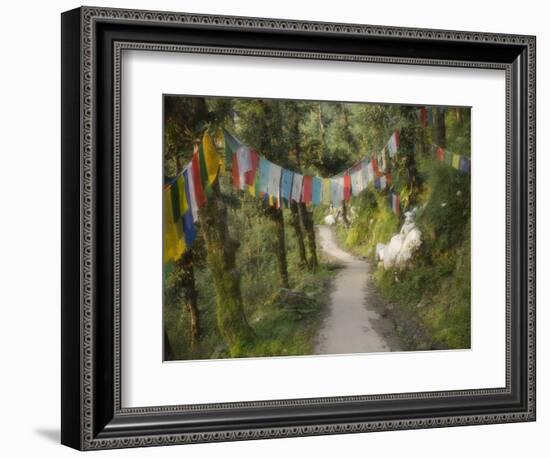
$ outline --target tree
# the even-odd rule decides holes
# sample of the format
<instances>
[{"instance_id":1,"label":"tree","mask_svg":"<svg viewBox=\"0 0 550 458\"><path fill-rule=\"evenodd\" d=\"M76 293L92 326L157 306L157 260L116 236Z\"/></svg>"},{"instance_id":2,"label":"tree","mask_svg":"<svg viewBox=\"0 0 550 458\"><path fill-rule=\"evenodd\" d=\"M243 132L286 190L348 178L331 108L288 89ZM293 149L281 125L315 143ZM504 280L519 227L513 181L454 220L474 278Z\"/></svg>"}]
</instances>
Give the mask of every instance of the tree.
<instances>
[{"instance_id":1,"label":"tree","mask_svg":"<svg viewBox=\"0 0 550 458\"><path fill-rule=\"evenodd\" d=\"M277 100L247 99L237 99L234 106L238 118L237 127L239 135L249 146L256 148L268 159L279 165L288 167L288 147L283 130L283 117L280 105ZM289 289L285 234L285 227L282 208L271 207L264 209L264 213L272 222L275 230L276 240L274 253L277 259L281 286Z\"/></svg>"},{"instance_id":2,"label":"tree","mask_svg":"<svg viewBox=\"0 0 550 458\"><path fill-rule=\"evenodd\" d=\"M446 134L445 113L445 109L442 107L434 107L433 110L434 123L435 137L435 142L438 147L446 148Z\"/></svg>"},{"instance_id":3,"label":"tree","mask_svg":"<svg viewBox=\"0 0 550 458\"><path fill-rule=\"evenodd\" d=\"M238 242L231 237L227 228L227 210L223 201L218 179L212 186L212 191L206 204L200 211L201 224L200 229L205 242L207 260L212 277L216 294L216 314L218 327L222 336L232 349L236 349L253 339L254 335L244 313L240 284L240 274L236 265L236 253L239 246Z\"/></svg>"},{"instance_id":4,"label":"tree","mask_svg":"<svg viewBox=\"0 0 550 458\"><path fill-rule=\"evenodd\" d=\"M216 297L216 312L218 327L221 335L231 348L236 348L253 338L253 333L244 314L240 285L240 275L236 267L235 258L238 245L231 237L228 230L226 209L218 179L213 184L205 206L199 212L199 231L203 239L208 267L211 271ZM191 98L167 97L165 107L166 124L165 155L179 151L178 164L186 164L189 160L194 144L201 141L203 131L213 119L203 98ZM176 270L179 279L178 284L186 290L185 297L188 305L192 306L191 313L191 334L198 338L199 326L199 316L196 307L196 293L193 270L193 250L176 264L181 268ZM166 165L171 162L165 159Z\"/></svg>"}]
</instances>

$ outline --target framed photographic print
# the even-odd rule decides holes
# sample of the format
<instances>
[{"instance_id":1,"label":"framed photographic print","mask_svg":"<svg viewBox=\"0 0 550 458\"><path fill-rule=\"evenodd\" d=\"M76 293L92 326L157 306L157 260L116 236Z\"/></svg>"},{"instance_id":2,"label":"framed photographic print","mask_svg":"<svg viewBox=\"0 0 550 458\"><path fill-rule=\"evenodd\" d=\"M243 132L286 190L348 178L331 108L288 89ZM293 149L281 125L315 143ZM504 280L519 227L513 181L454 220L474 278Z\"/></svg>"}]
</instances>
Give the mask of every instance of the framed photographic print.
<instances>
[{"instance_id":1,"label":"framed photographic print","mask_svg":"<svg viewBox=\"0 0 550 458\"><path fill-rule=\"evenodd\" d=\"M62 14L62 444L83 450L527 421L535 420L535 37L526 36L82 7Z\"/></svg>"}]
</instances>

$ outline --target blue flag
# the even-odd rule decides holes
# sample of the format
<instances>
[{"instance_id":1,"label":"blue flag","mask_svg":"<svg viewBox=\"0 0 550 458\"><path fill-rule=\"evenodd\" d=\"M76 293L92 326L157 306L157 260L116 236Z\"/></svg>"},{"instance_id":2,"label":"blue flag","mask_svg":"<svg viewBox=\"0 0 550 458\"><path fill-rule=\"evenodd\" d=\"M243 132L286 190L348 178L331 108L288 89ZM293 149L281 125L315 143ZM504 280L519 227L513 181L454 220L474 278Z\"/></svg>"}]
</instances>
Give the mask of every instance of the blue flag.
<instances>
[{"instance_id":1,"label":"blue flag","mask_svg":"<svg viewBox=\"0 0 550 458\"><path fill-rule=\"evenodd\" d=\"M464 173L468 173L470 170L470 161L467 157L461 156L459 166L459 171L463 172Z\"/></svg>"},{"instance_id":2,"label":"blue flag","mask_svg":"<svg viewBox=\"0 0 550 458\"><path fill-rule=\"evenodd\" d=\"M289 171L290 170L282 169L281 187L280 191L281 193L281 197L288 202L290 201L291 195L292 190L293 172Z\"/></svg>"},{"instance_id":3,"label":"blue flag","mask_svg":"<svg viewBox=\"0 0 550 458\"><path fill-rule=\"evenodd\" d=\"M259 192L267 193L269 180L270 168L271 162L266 159L262 156L260 156L259 171Z\"/></svg>"},{"instance_id":4,"label":"blue flag","mask_svg":"<svg viewBox=\"0 0 550 458\"><path fill-rule=\"evenodd\" d=\"M322 181L322 179L316 176L314 176L312 180L312 204L317 205L321 203Z\"/></svg>"}]
</instances>

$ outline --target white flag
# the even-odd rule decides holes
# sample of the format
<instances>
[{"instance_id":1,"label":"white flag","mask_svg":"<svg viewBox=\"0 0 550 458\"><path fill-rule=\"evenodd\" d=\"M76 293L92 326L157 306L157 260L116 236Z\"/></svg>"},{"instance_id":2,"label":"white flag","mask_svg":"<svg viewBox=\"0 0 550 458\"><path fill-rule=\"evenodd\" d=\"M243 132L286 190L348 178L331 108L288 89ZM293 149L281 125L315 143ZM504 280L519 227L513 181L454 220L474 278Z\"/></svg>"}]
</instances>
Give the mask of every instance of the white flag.
<instances>
[{"instance_id":1,"label":"white flag","mask_svg":"<svg viewBox=\"0 0 550 458\"><path fill-rule=\"evenodd\" d=\"M291 199L298 203L300 202L300 199L302 191L303 175L296 173L294 173L291 195Z\"/></svg>"},{"instance_id":2,"label":"white flag","mask_svg":"<svg viewBox=\"0 0 550 458\"><path fill-rule=\"evenodd\" d=\"M243 190L246 188L245 177L245 173L253 169L252 168L250 149L246 146L240 144L236 152L237 161L239 173L240 181L240 185Z\"/></svg>"},{"instance_id":3,"label":"white flag","mask_svg":"<svg viewBox=\"0 0 550 458\"><path fill-rule=\"evenodd\" d=\"M280 198L280 185L282 169L281 167L277 165L272 163L270 165L268 181L268 186L267 193L271 196L278 199Z\"/></svg>"}]
</instances>

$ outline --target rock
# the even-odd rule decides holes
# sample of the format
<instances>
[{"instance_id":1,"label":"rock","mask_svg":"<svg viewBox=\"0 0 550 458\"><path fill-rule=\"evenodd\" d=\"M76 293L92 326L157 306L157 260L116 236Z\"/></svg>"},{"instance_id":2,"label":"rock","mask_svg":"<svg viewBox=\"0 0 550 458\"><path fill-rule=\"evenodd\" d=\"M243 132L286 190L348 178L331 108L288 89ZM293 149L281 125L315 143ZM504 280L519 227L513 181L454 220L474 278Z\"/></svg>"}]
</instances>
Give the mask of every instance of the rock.
<instances>
[{"instance_id":1,"label":"rock","mask_svg":"<svg viewBox=\"0 0 550 458\"><path fill-rule=\"evenodd\" d=\"M383 255L383 259L384 267L386 270L390 269L394 266L402 244L404 239L404 236L400 234L395 234L391 239L389 244L385 247Z\"/></svg>"},{"instance_id":2,"label":"rock","mask_svg":"<svg viewBox=\"0 0 550 458\"><path fill-rule=\"evenodd\" d=\"M307 306L313 304L313 299L307 296L308 295L285 288L280 288L276 295L275 294L274 302L284 307L291 308L299 306Z\"/></svg>"},{"instance_id":3,"label":"rock","mask_svg":"<svg viewBox=\"0 0 550 458\"><path fill-rule=\"evenodd\" d=\"M228 353L229 347L225 344L219 344L214 350L210 357L213 359L218 359L226 357Z\"/></svg>"},{"instance_id":4,"label":"rock","mask_svg":"<svg viewBox=\"0 0 550 458\"><path fill-rule=\"evenodd\" d=\"M405 212L405 220L399 234L395 234L387 245L379 243L376 246L376 259L383 261L383 265L386 270L396 267L400 270L406 267L409 262L422 243L421 236L421 232L416 226L415 222L416 210Z\"/></svg>"}]
</instances>

